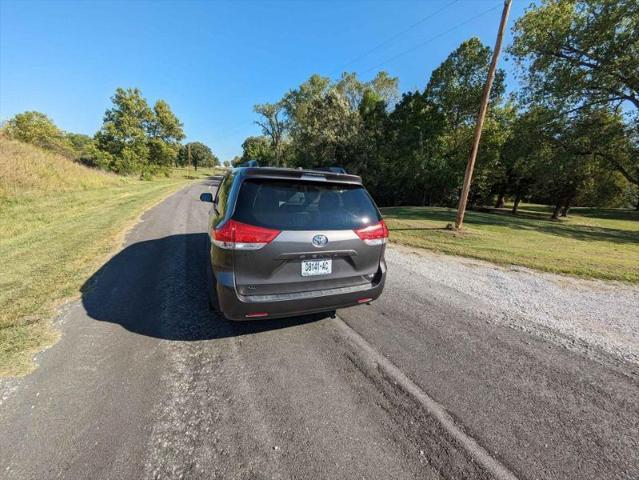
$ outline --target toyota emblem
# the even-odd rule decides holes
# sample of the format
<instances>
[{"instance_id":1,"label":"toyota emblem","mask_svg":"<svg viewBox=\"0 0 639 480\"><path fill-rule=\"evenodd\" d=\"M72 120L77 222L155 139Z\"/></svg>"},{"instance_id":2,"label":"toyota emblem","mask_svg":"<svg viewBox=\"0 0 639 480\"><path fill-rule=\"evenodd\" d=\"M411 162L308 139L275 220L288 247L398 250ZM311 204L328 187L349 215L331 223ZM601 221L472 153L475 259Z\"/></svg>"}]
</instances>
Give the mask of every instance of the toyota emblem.
<instances>
[{"instance_id":1,"label":"toyota emblem","mask_svg":"<svg viewBox=\"0 0 639 480\"><path fill-rule=\"evenodd\" d=\"M312 238L312 242L313 246L318 247L324 247L328 242L328 238L324 235L316 235Z\"/></svg>"}]
</instances>

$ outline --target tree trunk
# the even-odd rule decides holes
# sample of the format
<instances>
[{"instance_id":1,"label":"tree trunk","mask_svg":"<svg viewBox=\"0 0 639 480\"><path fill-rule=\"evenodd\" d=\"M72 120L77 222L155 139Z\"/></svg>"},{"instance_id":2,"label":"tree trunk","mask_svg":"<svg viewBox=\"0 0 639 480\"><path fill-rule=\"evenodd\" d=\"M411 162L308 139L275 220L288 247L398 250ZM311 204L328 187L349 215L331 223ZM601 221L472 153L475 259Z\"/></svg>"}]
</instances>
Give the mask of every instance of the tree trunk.
<instances>
[{"instance_id":1,"label":"tree trunk","mask_svg":"<svg viewBox=\"0 0 639 480\"><path fill-rule=\"evenodd\" d=\"M421 206L425 206L428 192L427 183L426 178L424 181L423 190L423 194L421 204ZM430 202L429 203L430 205Z\"/></svg>"},{"instance_id":2,"label":"tree trunk","mask_svg":"<svg viewBox=\"0 0 639 480\"><path fill-rule=\"evenodd\" d=\"M567 198L562 208L561 213L561 217L567 217L569 211L570 205L570 199Z\"/></svg>"},{"instance_id":3,"label":"tree trunk","mask_svg":"<svg viewBox=\"0 0 639 480\"><path fill-rule=\"evenodd\" d=\"M504 192L500 192L497 199L495 206L495 208L504 208L505 204L505 194Z\"/></svg>"},{"instance_id":4,"label":"tree trunk","mask_svg":"<svg viewBox=\"0 0 639 480\"><path fill-rule=\"evenodd\" d=\"M514 204L512 210L512 214L516 214L518 213L518 209L521 199L521 194L518 192L517 192L515 197Z\"/></svg>"},{"instance_id":5,"label":"tree trunk","mask_svg":"<svg viewBox=\"0 0 639 480\"><path fill-rule=\"evenodd\" d=\"M556 204L552 214L551 217L553 219L558 219L561 209L562 205L562 202L561 201Z\"/></svg>"}]
</instances>

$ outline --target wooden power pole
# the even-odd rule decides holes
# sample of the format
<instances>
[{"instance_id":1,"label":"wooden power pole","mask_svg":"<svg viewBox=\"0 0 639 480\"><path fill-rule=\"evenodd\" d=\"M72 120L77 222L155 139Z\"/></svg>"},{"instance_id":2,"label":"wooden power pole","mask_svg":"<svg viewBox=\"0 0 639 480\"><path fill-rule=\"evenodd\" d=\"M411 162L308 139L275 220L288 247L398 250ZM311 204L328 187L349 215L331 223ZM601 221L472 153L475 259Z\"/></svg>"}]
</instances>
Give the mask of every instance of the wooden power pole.
<instances>
[{"instance_id":1,"label":"wooden power pole","mask_svg":"<svg viewBox=\"0 0 639 480\"><path fill-rule=\"evenodd\" d=\"M511 6L512 0L505 0L496 42L486 82L482 94L481 105L476 124L473 142L465 173L461 195L459 201L455 223L455 229L461 229L463 224L464 216L475 162L479 146L481 135L486 113L488 108L488 102L495 74L498 59L502 45L503 35Z\"/></svg>"}]
</instances>

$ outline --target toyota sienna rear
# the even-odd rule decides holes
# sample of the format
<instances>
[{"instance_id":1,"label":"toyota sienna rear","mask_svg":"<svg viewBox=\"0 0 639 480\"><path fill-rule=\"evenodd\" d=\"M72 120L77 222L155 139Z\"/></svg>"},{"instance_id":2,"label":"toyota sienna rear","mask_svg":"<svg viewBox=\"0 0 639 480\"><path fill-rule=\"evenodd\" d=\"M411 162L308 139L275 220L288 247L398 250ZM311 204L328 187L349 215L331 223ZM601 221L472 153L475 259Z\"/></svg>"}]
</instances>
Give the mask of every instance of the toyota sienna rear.
<instances>
[{"instance_id":1,"label":"toyota sienna rear","mask_svg":"<svg viewBox=\"0 0 639 480\"><path fill-rule=\"evenodd\" d=\"M284 317L332 310L371 302L382 293L386 271L384 254L388 231L379 211L358 176L322 171L269 168L238 168L224 177L217 191L209 221L210 255L210 296L212 305L228 319L237 320ZM211 194L203 194L201 199L211 201Z\"/></svg>"}]
</instances>

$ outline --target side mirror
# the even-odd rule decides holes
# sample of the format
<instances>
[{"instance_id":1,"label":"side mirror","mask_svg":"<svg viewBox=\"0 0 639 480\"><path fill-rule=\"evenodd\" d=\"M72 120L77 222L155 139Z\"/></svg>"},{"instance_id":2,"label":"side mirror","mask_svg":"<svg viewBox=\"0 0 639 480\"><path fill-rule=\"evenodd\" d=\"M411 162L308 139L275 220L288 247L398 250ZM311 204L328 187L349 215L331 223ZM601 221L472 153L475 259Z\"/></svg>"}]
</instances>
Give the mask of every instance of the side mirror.
<instances>
[{"instance_id":1,"label":"side mirror","mask_svg":"<svg viewBox=\"0 0 639 480\"><path fill-rule=\"evenodd\" d=\"M204 192L206 193L201 193L200 197L200 201L204 202L213 203L214 203L213 197L212 193L208 192Z\"/></svg>"}]
</instances>

